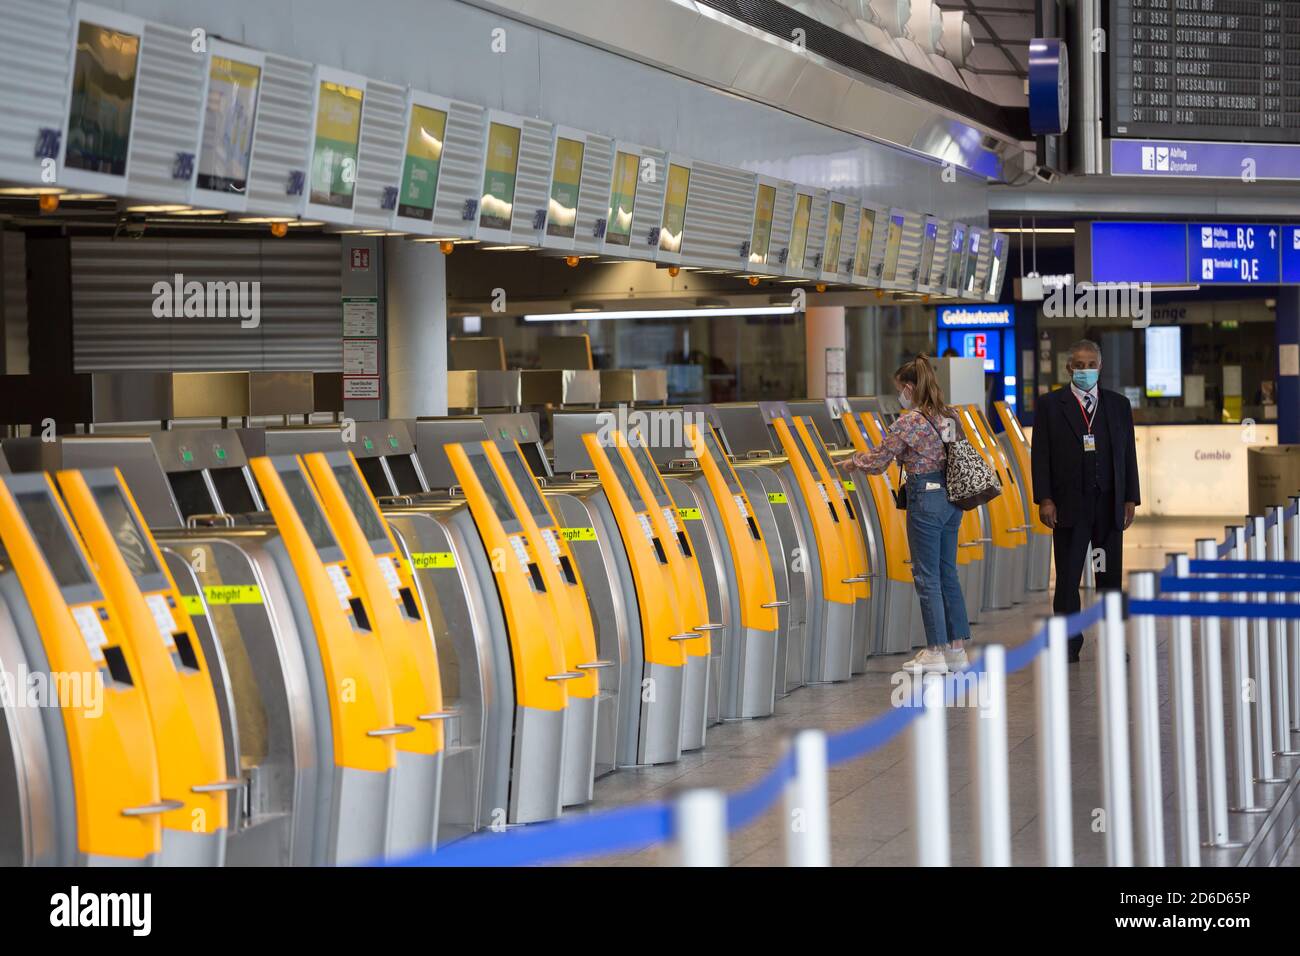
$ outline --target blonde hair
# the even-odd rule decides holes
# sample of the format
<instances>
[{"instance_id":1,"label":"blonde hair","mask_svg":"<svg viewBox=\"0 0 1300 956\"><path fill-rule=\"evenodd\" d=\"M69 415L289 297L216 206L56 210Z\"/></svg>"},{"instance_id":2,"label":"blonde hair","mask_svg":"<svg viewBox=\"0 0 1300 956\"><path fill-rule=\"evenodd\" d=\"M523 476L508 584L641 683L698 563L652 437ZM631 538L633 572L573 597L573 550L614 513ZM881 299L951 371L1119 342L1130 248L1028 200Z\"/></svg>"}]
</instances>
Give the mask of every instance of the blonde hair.
<instances>
[{"instance_id":1,"label":"blonde hair","mask_svg":"<svg viewBox=\"0 0 1300 956\"><path fill-rule=\"evenodd\" d=\"M952 417L943 395L933 367L925 355L919 353L915 358L899 367L894 376L895 381L901 385L909 385L912 389L912 407L933 418Z\"/></svg>"}]
</instances>

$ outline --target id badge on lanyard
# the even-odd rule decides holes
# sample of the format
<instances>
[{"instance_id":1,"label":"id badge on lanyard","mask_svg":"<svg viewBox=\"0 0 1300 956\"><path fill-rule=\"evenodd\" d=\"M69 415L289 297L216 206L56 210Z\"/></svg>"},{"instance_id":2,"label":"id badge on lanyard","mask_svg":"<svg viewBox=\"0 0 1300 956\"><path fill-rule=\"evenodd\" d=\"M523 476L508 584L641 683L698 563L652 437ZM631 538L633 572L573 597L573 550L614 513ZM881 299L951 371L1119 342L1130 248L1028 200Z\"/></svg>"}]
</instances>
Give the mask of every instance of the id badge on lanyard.
<instances>
[{"instance_id":1,"label":"id badge on lanyard","mask_svg":"<svg viewBox=\"0 0 1300 956\"><path fill-rule=\"evenodd\" d=\"M1085 411L1082 402L1077 395L1074 395L1076 402L1079 406L1087 431L1083 438L1083 448L1084 452L1096 452L1096 437L1092 432L1093 422L1095 419L1095 410L1092 418L1090 418Z\"/></svg>"}]
</instances>

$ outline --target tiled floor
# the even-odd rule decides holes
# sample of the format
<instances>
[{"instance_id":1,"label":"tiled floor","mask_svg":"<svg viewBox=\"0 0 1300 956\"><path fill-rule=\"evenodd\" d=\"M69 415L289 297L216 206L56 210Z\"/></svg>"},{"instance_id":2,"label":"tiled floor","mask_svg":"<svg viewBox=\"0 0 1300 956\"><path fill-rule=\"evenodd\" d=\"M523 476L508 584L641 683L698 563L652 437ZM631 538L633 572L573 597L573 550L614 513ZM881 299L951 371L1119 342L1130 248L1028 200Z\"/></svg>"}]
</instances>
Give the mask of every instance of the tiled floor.
<instances>
[{"instance_id":1,"label":"tiled floor","mask_svg":"<svg viewBox=\"0 0 1300 956\"><path fill-rule=\"evenodd\" d=\"M706 748L667 766L622 770L597 781L592 810L668 797L681 788L716 787L733 792L760 777L780 756L789 733L809 726L834 731L852 727L887 709L901 655L871 658L867 673L840 684L805 687L778 701L773 717L710 727ZM835 865L908 865L915 860L911 815L911 764L906 733L876 752L830 771L832 854ZM1069 669L1075 861L1080 865L1102 865L1105 858L1103 833L1093 831L1100 784L1094 643L1088 640L1081 663ZM1008 725L1013 863L1026 866L1040 863L1034 697L1032 668L1008 678ZM970 757L973 709L949 710L949 777L953 864L976 863ZM1222 538L1224 521L1141 521L1126 536L1126 569L1160 569L1169 551L1191 550L1196 536ZM984 613L974 630L975 641L1015 645L1027 639L1049 607L1045 592L1008 611ZM776 810L731 838L730 860L737 865L779 865L782 859L780 811ZM1160 687L1164 765L1166 860L1172 866L1174 815L1164 629L1159 628ZM658 847L593 861L606 865L656 865L671 862L668 849ZM1232 836L1248 841L1265 815L1231 815ZM1234 865L1243 850L1203 850L1204 865ZM1259 785L1257 803L1271 804L1284 787ZM1280 770L1290 777L1300 769L1298 758L1278 758ZM1289 864L1300 862L1300 851L1294 845L1281 852Z\"/></svg>"}]
</instances>

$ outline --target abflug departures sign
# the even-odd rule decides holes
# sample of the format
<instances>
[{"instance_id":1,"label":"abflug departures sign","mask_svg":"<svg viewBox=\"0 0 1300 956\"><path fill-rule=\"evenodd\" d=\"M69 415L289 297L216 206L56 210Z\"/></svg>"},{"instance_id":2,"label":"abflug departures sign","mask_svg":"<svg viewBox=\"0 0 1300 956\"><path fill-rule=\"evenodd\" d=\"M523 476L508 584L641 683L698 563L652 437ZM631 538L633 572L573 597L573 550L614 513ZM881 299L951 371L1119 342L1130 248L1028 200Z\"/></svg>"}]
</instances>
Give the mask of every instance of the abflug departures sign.
<instances>
[{"instance_id":1,"label":"abflug departures sign","mask_svg":"<svg viewBox=\"0 0 1300 956\"><path fill-rule=\"evenodd\" d=\"M1110 0L1108 5L1109 131L1112 137L1300 143L1300 4L1290 0Z\"/></svg>"},{"instance_id":2,"label":"abflug departures sign","mask_svg":"<svg viewBox=\"0 0 1300 956\"><path fill-rule=\"evenodd\" d=\"M1245 285L1300 284L1300 226L1271 223L1190 223L1090 222L1091 280L1095 282L1148 282L1160 284Z\"/></svg>"}]
</instances>

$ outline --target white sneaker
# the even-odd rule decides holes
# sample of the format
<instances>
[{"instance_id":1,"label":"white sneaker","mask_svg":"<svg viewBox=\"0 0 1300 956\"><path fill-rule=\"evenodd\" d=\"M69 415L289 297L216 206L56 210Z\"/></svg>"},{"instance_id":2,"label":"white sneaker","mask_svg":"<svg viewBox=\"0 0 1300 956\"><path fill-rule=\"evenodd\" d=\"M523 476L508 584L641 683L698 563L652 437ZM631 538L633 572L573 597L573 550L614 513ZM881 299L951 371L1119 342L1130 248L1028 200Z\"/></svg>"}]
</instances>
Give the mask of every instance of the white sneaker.
<instances>
[{"instance_id":1,"label":"white sneaker","mask_svg":"<svg viewBox=\"0 0 1300 956\"><path fill-rule=\"evenodd\" d=\"M957 671L967 668L970 664L970 660L964 647L960 649L954 649L950 647L944 650L944 657L947 667L952 671Z\"/></svg>"},{"instance_id":2,"label":"white sneaker","mask_svg":"<svg viewBox=\"0 0 1300 956\"><path fill-rule=\"evenodd\" d=\"M948 673L948 666L943 651L932 649L927 647L918 652L913 658L903 663L902 668L913 673Z\"/></svg>"}]
</instances>

